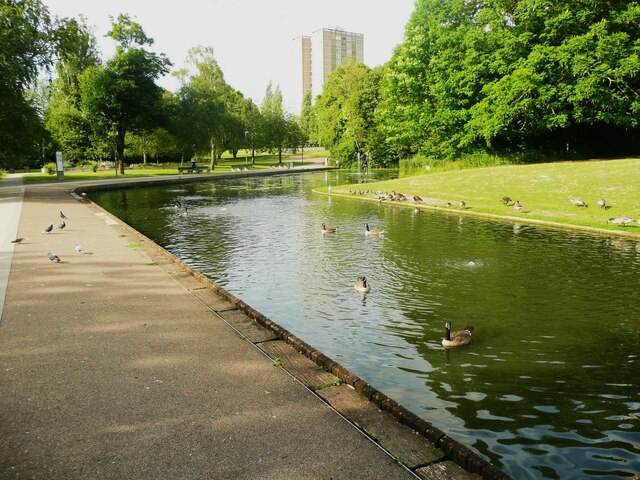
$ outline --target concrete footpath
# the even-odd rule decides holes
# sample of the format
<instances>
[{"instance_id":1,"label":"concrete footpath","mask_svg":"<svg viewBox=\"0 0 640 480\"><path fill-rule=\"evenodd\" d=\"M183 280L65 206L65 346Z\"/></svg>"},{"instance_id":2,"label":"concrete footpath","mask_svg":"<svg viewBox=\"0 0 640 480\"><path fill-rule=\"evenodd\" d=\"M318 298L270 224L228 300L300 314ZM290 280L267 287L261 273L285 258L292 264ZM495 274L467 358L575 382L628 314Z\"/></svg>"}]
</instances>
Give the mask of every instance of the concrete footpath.
<instances>
[{"instance_id":1,"label":"concrete footpath","mask_svg":"<svg viewBox=\"0 0 640 480\"><path fill-rule=\"evenodd\" d=\"M221 294L210 282L186 268L157 246L92 203L71 195L72 184L30 185L24 189L0 187L0 203L22 208L16 234L27 239L14 248L0 325L0 479L392 479L481 478L464 470L432 443L300 353L275 332L261 326L232 297ZM505 478L494 467L481 464L490 478ZM67 216L65 229L59 229L61 210ZM61 263L49 261L48 251L60 256ZM42 233L51 223L55 226L51 233Z\"/></svg>"}]
</instances>

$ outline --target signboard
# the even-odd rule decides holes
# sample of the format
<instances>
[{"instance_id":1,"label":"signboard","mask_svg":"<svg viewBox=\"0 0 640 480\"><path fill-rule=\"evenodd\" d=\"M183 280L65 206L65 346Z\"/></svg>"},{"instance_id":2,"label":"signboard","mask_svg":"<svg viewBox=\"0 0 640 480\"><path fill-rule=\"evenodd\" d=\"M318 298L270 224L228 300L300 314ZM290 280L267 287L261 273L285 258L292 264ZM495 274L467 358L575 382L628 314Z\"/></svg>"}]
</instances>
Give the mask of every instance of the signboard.
<instances>
[{"instance_id":1,"label":"signboard","mask_svg":"<svg viewBox=\"0 0 640 480\"><path fill-rule=\"evenodd\" d=\"M64 180L64 165L63 161L62 152L58 151L56 153L56 162L57 180L61 181Z\"/></svg>"}]
</instances>

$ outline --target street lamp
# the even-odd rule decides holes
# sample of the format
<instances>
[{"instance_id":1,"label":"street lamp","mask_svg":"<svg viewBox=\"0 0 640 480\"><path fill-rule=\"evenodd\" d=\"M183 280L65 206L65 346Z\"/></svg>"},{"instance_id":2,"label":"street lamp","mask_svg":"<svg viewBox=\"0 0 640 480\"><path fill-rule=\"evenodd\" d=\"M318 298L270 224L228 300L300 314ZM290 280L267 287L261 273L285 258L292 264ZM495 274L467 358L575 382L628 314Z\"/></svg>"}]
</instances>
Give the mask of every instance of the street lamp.
<instances>
[{"instance_id":1,"label":"street lamp","mask_svg":"<svg viewBox=\"0 0 640 480\"><path fill-rule=\"evenodd\" d=\"M247 140L247 136L249 132L247 131L245 131L245 166L249 165L248 164L248 160L247 143L246 145Z\"/></svg>"}]
</instances>

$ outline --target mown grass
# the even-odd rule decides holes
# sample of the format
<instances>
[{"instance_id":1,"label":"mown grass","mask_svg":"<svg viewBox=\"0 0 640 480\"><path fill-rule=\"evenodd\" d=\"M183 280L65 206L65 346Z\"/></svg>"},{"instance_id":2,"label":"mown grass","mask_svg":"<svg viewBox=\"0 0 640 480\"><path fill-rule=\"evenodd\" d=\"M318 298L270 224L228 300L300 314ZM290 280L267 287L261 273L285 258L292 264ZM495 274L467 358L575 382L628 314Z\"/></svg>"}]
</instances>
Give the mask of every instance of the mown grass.
<instances>
[{"instance_id":1,"label":"mown grass","mask_svg":"<svg viewBox=\"0 0 640 480\"><path fill-rule=\"evenodd\" d=\"M606 223L607 219L624 215L637 219L640 217L640 159L620 159L615 160L549 163L545 164L504 166L453 171L439 171L388 181L367 184L365 190L380 192L398 191L408 196L418 195L424 199L424 204L453 211L459 210L478 213L554 222L570 225L582 226L640 233L640 224L624 227ZM520 201L524 207L519 213L511 205L505 206L500 200L504 195ZM364 188L362 184L333 188L333 193L347 193ZM574 206L569 200L573 197L579 197L588 204L588 208ZM605 210L596 205L597 198L605 198L609 207ZM461 199L467 204L464 209L458 206ZM453 207L445 207L446 202L451 202ZM372 193L363 196L373 197Z\"/></svg>"}]
</instances>

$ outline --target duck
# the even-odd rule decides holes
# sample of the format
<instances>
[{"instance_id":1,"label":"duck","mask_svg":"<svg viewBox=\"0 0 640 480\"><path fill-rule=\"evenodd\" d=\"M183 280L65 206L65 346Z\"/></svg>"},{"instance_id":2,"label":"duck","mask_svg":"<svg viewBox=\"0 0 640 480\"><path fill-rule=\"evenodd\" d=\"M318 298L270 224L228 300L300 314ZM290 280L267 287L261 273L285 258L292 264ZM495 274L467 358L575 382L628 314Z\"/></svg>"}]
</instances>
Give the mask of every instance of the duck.
<instances>
[{"instance_id":1,"label":"duck","mask_svg":"<svg viewBox=\"0 0 640 480\"><path fill-rule=\"evenodd\" d=\"M618 216L620 217L612 218L608 219L607 223L611 223L623 226L625 226L630 223L634 223L634 219L631 218L626 216Z\"/></svg>"},{"instance_id":2,"label":"duck","mask_svg":"<svg viewBox=\"0 0 640 480\"><path fill-rule=\"evenodd\" d=\"M326 224L323 223L321 232L324 234L332 234L337 232L338 228L339 227L327 227Z\"/></svg>"},{"instance_id":3,"label":"duck","mask_svg":"<svg viewBox=\"0 0 640 480\"><path fill-rule=\"evenodd\" d=\"M516 200L514 204L514 209L518 211L521 211L523 207L522 206L521 202L518 200Z\"/></svg>"},{"instance_id":4,"label":"duck","mask_svg":"<svg viewBox=\"0 0 640 480\"><path fill-rule=\"evenodd\" d=\"M442 345L447 348L458 347L466 345L471 341L471 335L474 329L474 326L466 326L462 331L451 332L451 322L447 321L445 324L445 336L442 340Z\"/></svg>"},{"instance_id":5,"label":"duck","mask_svg":"<svg viewBox=\"0 0 640 480\"><path fill-rule=\"evenodd\" d=\"M501 198L501 202L506 205L507 205L512 202L512 200L509 196L505 196Z\"/></svg>"},{"instance_id":6,"label":"duck","mask_svg":"<svg viewBox=\"0 0 640 480\"><path fill-rule=\"evenodd\" d=\"M606 202L604 198L601 198L596 201L596 203L597 205L604 209L606 209Z\"/></svg>"},{"instance_id":7,"label":"duck","mask_svg":"<svg viewBox=\"0 0 640 480\"><path fill-rule=\"evenodd\" d=\"M570 202L574 205L581 207L588 207L588 205L580 198L574 197L570 199Z\"/></svg>"},{"instance_id":8,"label":"duck","mask_svg":"<svg viewBox=\"0 0 640 480\"><path fill-rule=\"evenodd\" d=\"M369 224L365 222L365 235L380 235L384 234L384 230L382 230L376 227L370 229Z\"/></svg>"},{"instance_id":9,"label":"duck","mask_svg":"<svg viewBox=\"0 0 640 480\"><path fill-rule=\"evenodd\" d=\"M361 293L369 293L371 288L367 283L366 278L365 276L358 276L355 283L354 288L357 291Z\"/></svg>"}]
</instances>

